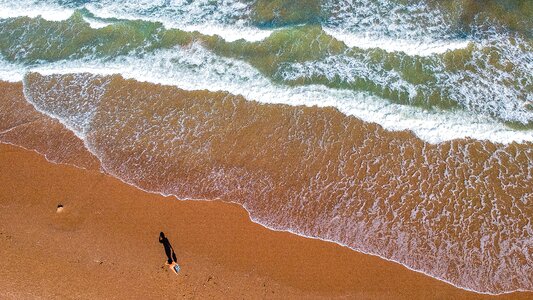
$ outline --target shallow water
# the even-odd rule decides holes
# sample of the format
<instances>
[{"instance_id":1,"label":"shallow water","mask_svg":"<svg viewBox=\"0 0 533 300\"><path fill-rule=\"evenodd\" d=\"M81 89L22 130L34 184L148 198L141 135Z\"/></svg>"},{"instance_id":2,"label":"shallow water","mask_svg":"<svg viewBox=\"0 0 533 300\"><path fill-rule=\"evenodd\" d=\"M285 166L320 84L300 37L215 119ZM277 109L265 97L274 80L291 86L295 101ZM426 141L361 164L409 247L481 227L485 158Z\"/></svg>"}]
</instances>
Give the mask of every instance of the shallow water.
<instances>
[{"instance_id":1,"label":"shallow water","mask_svg":"<svg viewBox=\"0 0 533 300\"><path fill-rule=\"evenodd\" d=\"M152 81L164 67L179 68L179 62L187 56L181 49L200 46L216 61L229 61L238 66L245 65L257 72L257 76L242 79L253 82L268 81L282 89L308 89L317 84L330 90L324 95L318 95L317 103L325 103L330 93L352 93L351 99L368 95L381 99L385 104L396 103L417 110L457 112L471 115L470 125L477 123L479 118L491 118L496 125L525 129L530 137L533 115L533 49L527 23L520 28L507 24L510 20L489 18L492 13L482 10L467 24L443 5L419 2L406 6L390 1L367 1L324 3L318 9L319 18L308 15L298 17L300 21L257 21L259 12L280 9L277 5L251 2L225 1L218 3L207 1L164 3L125 3L118 7L106 2L61 3L31 2L26 10L22 5L3 1L0 5L7 13L0 21L1 78L8 81L18 69L20 78L29 69L49 68L60 63L68 65L76 61L77 68L87 72L98 61L103 69L108 61L123 61L118 67L128 69L133 61L139 69L152 68L150 76L136 79ZM36 17L43 7L62 12L55 14L68 18ZM343 112L348 112L351 100L333 104ZM180 87L179 70L168 83ZM416 131L417 127L399 117L405 128ZM515 8L517 17L530 10L527 3L522 9ZM486 139L480 132L467 132L465 136ZM429 141L445 140L435 133L433 138L419 135ZM215 90L219 78L214 78L207 89ZM218 75L225 76L234 69L218 70ZM188 67L194 70L202 66L202 61ZM144 59L155 56L155 62L147 64ZM278 4L286 10L293 9L292 5ZM387 126L377 117L371 121Z\"/></svg>"},{"instance_id":2,"label":"shallow water","mask_svg":"<svg viewBox=\"0 0 533 300\"><path fill-rule=\"evenodd\" d=\"M88 74L42 76L34 73L27 76L24 85L25 97L38 109L61 120L67 127L80 130L85 145L98 159L106 172L146 190L175 195L182 199L221 199L242 204L250 213L253 220L268 227L337 242L357 250L382 256L461 287L483 292L497 293L519 289L530 290L533 282L531 275L532 233L531 223L533 194L531 189L533 149L532 143L506 145L468 139L434 144L425 143L408 132L389 132L374 124L366 123L330 108L262 104L223 92L189 91L123 79L117 76L103 78ZM88 87L105 89L100 97L87 99L82 95ZM33 136L18 132L21 141ZM85 111L86 118L80 118L77 111Z\"/></svg>"},{"instance_id":3,"label":"shallow water","mask_svg":"<svg viewBox=\"0 0 533 300\"><path fill-rule=\"evenodd\" d=\"M267 227L340 243L354 249L384 257L460 287L486 293L501 293L517 290L533 290L533 236L532 225L533 177L533 55L531 39L531 6L528 1L489 1L481 8L476 1L412 1L408 5L399 0L317 1L255 1L127 1L119 6L109 1L0 1L0 79L17 83L4 83L0 109L0 140L45 153L49 160L102 170L145 190L174 195L181 199L221 199L243 204L253 220Z\"/></svg>"}]
</instances>

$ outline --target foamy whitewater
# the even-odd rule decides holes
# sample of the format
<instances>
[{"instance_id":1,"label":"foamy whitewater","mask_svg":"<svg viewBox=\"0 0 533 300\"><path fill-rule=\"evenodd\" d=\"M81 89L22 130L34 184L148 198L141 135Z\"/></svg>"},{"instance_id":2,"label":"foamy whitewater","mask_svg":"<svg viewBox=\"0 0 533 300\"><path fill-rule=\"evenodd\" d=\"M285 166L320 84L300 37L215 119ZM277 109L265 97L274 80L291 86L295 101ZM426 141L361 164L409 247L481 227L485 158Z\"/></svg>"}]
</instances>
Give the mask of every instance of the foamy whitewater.
<instances>
[{"instance_id":1,"label":"foamy whitewater","mask_svg":"<svg viewBox=\"0 0 533 300\"><path fill-rule=\"evenodd\" d=\"M293 1L178 1L0 1L0 81L24 82L25 99L43 114L56 119L77 135L100 161L106 172L141 188L186 199L227 198L244 206L254 221L274 229L332 241L397 262L463 288L490 294L532 289L533 259L532 212L524 208L533 203L533 163L531 159L533 136L533 49L531 21L527 17L533 5L525 3L503 5L490 0L481 7L462 0L439 3L417 0L407 5L394 0L308 1L304 7ZM294 171L250 166L242 170L241 157L209 159L215 155L209 132L217 132L237 146L243 137L231 135L269 116L277 129L255 129L256 135L242 149L247 161L269 161L274 165L279 153L293 153ZM137 132L122 132L116 122L133 122L142 116L138 112L161 109L167 126L152 119L158 130L140 140L155 139L146 145L136 140L153 129L142 120L129 126ZM149 85L162 93L149 96L143 85L131 87L146 97L128 92L124 78L163 86ZM466 236L438 233L435 226L456 232L458 219L473 223ZM261 146L267 132L285 143ZM179 159L205 162L202 166L189 166ZM284 177L296 177L294 185L285 188ZM233 123L224 123L243 111L248 112ZM177 114L171 106L176 100L183 111ZM131 139L131 145L123 145L119 134ZM149 159L154 166L143 168L143 159ZM191 112L187 100L201 107ZM303 148L286 146L301 142ZM176 92L184 98L171 99ZM132 155L122 162L124 152ZM218 148L230 147L221 142Z\"/></svg>"}]
</instances>

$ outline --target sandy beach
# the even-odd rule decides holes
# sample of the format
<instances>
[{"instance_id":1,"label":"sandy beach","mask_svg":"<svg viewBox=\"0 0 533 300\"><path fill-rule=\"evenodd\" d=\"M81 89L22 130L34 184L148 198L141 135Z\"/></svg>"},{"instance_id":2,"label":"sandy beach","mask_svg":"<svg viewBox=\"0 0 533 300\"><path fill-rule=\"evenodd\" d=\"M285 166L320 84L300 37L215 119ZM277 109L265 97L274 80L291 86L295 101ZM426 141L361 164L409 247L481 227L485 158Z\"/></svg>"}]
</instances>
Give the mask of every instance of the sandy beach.
<instances>
[{"instance_id":1,"label":"sandy beach","mask_svg":"<svg viewBox=\"0 0 533 300\"><path fill-rule=\"evenodd\" d=\"M294 298L409 299L421 298L452 299L525 299L533 297L532 293L516 293L495 297L468 292L377 257L361 254L335 244L296 236L289 233L271 231L250 221L245 210L239 206L216 201L181 201L144 192L97 171L88 171L69 166L49 163L38 153L3 144L0 147L0 206L0 254L0 299L70 298L87 299L101 298L122 299L173 298ZM178 275L173 274L165 264L164 250L158 239L159 231L164 231L172 244L182 269ZM63 212L57 213L58 204L64 205Z\"/></svg>"},{"instance_id":2,"label":"sandy beach","mask_svg":"<svg viewBox=\"0 0 533 300\"><path fill-rule=\"evenodd\" d=\"M367 0L347 1L325 0L230 0L218 1L0 0L0 287L0 299L533 299L533 52L533 1L465 0Z\"/></svg>"}]
</instances>

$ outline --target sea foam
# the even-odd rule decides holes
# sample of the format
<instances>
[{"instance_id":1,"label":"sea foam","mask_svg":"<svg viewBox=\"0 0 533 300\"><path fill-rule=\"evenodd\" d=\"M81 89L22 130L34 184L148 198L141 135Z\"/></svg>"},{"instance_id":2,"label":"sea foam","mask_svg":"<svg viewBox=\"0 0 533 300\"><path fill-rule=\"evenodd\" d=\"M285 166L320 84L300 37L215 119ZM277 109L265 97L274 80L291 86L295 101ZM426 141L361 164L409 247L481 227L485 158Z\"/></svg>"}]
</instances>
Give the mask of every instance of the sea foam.
<instances>
[{"instance_id":1,"label":"sea foam","mask_svg":"<svg viewBox=\"0 0 533 300\"><path fill-rule=\"evenodd\" d=\"M122 56L109 60L91 58L73 61L63 61L31 67L9 64L5 68L7 74L0 74L0 78L22 79L25 73L30 71L45 74L89 73L103 75L120 74L126 78L149 82L175 86L187 90L225 91L264 103L280 103L284 104L326 107L334 107L347 115L352 115L364 121L376 123L389 130L410 130L423 140L433 143L468 137L476 139L504 143L533 141L533 130L514 130L489 117L462 110L429 110L421 108L391 103L383 99L362 92L334 89L319 85L312 85L291 87L274 84L254 68L245 62L215 55L198 44L194 44L189 48L176 47L171 49L159 50L141 57L134 55Z\"/></svg>"}]
</instances>

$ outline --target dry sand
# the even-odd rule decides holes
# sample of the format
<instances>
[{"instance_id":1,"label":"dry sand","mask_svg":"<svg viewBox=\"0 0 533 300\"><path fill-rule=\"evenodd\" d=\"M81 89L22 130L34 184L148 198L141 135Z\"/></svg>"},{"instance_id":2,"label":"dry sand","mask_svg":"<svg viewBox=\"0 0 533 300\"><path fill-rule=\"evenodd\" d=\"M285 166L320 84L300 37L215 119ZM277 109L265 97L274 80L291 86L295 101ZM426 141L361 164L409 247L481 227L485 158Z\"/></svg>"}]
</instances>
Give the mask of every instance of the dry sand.
<instances>
[{"instance_id":1,"label":"dry sand","mask_svg":"<svg viewBox=\"0 0 533 300\"><path fill-rule=\"evenodd\" d=\"M49 163L40 155L17 147L0 144L0 299L71 298L91 299L98 298L141 299L154 298L302 298L399 299L430 298L445 299L488 298L494 299L511 298L533 298L533 293L518 293L497 297L471 293L376 257L358 253L332 243L300 237L287 233L270 231L250 221L245 210L239 206L216 201L210 202L178 201L173 198L146 193L98 172ZM159 231L164 231L175 249L182 271L176 276L166 267L164 250L158 239ZM64 206L61 212L57 212L58 203Z\"/></svg>"}]
</instances>

